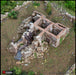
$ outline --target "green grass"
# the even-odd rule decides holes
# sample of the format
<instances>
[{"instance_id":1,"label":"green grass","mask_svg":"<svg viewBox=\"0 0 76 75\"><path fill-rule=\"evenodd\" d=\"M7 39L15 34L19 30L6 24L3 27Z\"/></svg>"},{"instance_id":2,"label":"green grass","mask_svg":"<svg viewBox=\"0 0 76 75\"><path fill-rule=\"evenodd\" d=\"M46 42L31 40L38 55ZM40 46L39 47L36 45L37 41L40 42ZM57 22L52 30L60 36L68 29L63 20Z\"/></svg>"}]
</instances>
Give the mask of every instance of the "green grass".
<instances>
[{"instance_id":1,"label":"green grass","mask_svg":"<svg viewBox=\"0 0 76 75\"><path fill-rule=\"evenodd\" d=\"M75 16L75 1L52 1L54 4L54 2L58 4L58 7L64 7L62 8L68 12L68 13L74 16Z\"/></svg>"},{"instance_id":2,"label":"green grass","mask_svg":"<svg viewBox=\"0 0 76 75\"><path fill-rule=\"evenodd\" d=\"M49 63L53 64L52 63L55 61L53 59L49 59Z\"/></svg>"},{"instance_id":3,"label":"green grass","mask_svg":"<svg viewBox=\"0 0 76 75\"><path fill-rule=\"evenodd\" d=\"M14 66L14 67L10 69L10 71L14 71L12 72L14 73L9 75L35 75L35 72L31 71L28 71L28 72L24 70L23 72L21 69L21 68ZM37 74L40 75L44 75L41 73Z\"/></svg>"},{"instance_id":4,"label":"green grass","mask_svg":"<svg viewBox=\"0 0 76 75\"><path fill-rule=\"evenodd\" d=\"M76 31L76 23L73 23L74 26L73 27L74 31Z\"/></svg>"},{"instance_id":5,"label":"green grass","mask_svg":"<svg viewBox=\"0 0 76 75\"><path fill-rule=\"evenodd\" d=\"M65 5L64 3L65 7L66 7L74 11L75 11L75 1L65 1Z\"/></svg>"},{"instance_id":6,"label":"green grass","mask_svg":"<svg viewBox=\"0 0 76 75\"><path fill-rule=\"evenodd\" d=\"M35 6L40 6L40 3L39 3L35 1L33 4Z\"/></svg>"},{"instance_id":7,"label":"green grass","mask_svg":"<svg viewBox=\"0 0 76 75\"><path fill-rule=\"evenodd\" d=\"M62 43L63 39L64 38L60 38L60 45Z\"/></svg>"},{"instance_id":8,"label":"green grass","mask_svg":"<svg viewBox=\"0 0 76 75\"><path fill-rule=\"evenodd\" d=\"M50 1L47 5L46 11L48 15L51 15L52 12L51 7Z\"/></svg>"},{"instance_id":9,"label":"green grass","mask_svg":"<svg viewBox=\"0 0 76 75\"><path fill-rule=\"evenodd\" d=\"M22 5L24 1L18 1L18 5Z\"/></svg>"},{"instance_id":10,"label":"green grass","mask_svg":"<svg viewBox=\"0 0 76 75\"><path fill-rule=\"evenodd\" d=\"M34 57L37 58L37 53L34 53Z\"/></svg>"},{"instance_id":11,"label":"green grass","mask_svg":"<svg viewBox=\"0 0 76 75\"><path fill-rule=\"evenodd\" d=\"M5 59L6 63L8 60L9 59Z\"/></svg>"},{"instance_id":12,"label":"green grass","mask_svg":"<svg viewBox=\"0 0 76 75\"><path fill-rule=\"evenodd\" d=\"M36 74L32 71L30 71L29 70L28 75L34 75Z\"/></svg>"}]
</instances>

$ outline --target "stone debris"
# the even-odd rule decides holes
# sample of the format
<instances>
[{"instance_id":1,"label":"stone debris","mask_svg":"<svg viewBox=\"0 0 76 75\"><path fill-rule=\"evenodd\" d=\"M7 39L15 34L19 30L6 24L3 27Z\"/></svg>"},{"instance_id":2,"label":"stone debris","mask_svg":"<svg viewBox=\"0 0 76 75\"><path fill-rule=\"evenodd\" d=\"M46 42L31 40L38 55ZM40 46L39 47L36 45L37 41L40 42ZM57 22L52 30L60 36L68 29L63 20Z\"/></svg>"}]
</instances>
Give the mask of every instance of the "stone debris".
<instances>
[{"instance_id":1,"label":"stone debris","mask_svg":"<svg viewBox=\"0 0 76 75\"><path fill-rule=\"evenodd\" d=\"M18 65L22 63L19 61L16 62L17 66Z\"/></svg>"},{"instance_id":2,"label":"stone debris","mask_svg":"<svg viewBox=\"0 0 76 75\"><path fill-rule=\"evenodd\" d=\"M26 66L28 66L28 64L23 64Z\"/></svg>"},{"instance_id":3,"label":"stone debris","mask_svg":"<svg viewBox=\"0 0 76 75\"><path fill-rule=\"evenodd\" d=\"M55 47L58 47L60 43L64 40L66 36L69 32L69 28L59 23L54 23L46 18L46 16L41 13L40 13L36 11L34 11L31 16L24 20L21 24L17 30L18 34L21 34L22 32L22 35L20 39L16 42L11 42L10 45L9 50L10 52L14 52L16 55L15 59L21 60L21 58L24 58L24 62L28 62L28 61L33 59L34 58L43 58L44 56L44 52L48 52L48 44L49 44Z\"/></svg>"},{"instance_id":4,"label":"stone debris","mask_svg":"<svg viewBox=\"0 0 76 75\"><path fill-rule=\"evenodd\" d=\"M70 74L74 71L72 70L75 70L75 64L73 64L70 68L64 75L72 75Z\"/></svg>"}]
</instances>

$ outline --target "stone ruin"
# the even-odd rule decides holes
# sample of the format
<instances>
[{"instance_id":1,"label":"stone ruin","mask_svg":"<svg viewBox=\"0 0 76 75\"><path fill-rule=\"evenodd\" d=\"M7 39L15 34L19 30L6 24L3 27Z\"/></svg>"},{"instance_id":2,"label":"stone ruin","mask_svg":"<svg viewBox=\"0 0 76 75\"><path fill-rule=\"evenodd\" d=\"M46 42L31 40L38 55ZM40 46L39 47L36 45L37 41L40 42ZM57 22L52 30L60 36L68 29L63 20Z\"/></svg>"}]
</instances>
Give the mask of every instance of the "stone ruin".
<instances>
[{"instance_id":1,"label":"stone ruin","mask_svg":"<svg viewBox=\"0 0 76 75\"><path fill-rule=\"evenodd\" d=\"M39 58L43 58L44 54L44 52L48 50L48 44L54 46L54 47L58 47L59 45L64 39L69 32L69 28L59 23L55 23L47 19L46 16L41 13L40 13L36 11L34 11L31 16L24 20L20 26L19 27L17 31L18 31L18 34L22 34L21 38L16 42L11 42L10 45L9 50L10 52L14 52L15 54L15 59L20 60L23 58L24 60L31 59L35 58L35 57Z\"/></svg>"}]
</instances>

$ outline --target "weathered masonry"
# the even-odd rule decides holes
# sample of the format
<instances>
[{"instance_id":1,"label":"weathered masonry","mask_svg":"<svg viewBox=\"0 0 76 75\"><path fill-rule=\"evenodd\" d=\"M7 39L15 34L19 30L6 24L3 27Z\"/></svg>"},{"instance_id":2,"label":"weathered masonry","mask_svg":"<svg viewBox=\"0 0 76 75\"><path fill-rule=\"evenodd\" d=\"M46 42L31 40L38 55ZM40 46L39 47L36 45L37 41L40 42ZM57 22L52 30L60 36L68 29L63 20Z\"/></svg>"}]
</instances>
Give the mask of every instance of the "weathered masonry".
<instances>
[{"instance_id":1,"label":"weathered masonry","mask_svg":"<svg viewBox=\"0 0 76 75\"><path fill-rule=\"evenodd\" d=\"M64 25L59 23L55 23L47 19L43 14L36 11L34 11L32 15L23 21L21 25L20 25L18 29L18 33L23 33L20 40L14 43L15 42L11 42L9 50L11 51L9 52L13 52L18 53L20 51L22 56L20 57L24 56L22 57L27 58L30 56L33 56L35 52L36 54L37 52L37 56L39 56L39 54L45 51L45 47L42 45L47 44L49 44L55 47L58 47L60 43L64 40L66 36L69 32L69 28L65 26ZM47 46L46 49L47 51Z\"/></svg>"}]
</instances>

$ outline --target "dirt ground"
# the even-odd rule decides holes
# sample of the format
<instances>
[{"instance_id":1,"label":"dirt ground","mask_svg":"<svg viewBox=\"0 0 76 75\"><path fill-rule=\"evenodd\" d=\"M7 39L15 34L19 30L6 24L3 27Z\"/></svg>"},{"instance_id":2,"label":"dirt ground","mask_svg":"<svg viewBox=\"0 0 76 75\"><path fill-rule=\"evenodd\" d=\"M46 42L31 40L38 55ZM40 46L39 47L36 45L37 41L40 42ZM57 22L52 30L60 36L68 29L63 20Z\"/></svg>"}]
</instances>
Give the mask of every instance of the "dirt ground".
<instances>
[{"instance_id":1,"label":"dirt ground","mask_svg":"<svg viewBox=\"0 0 76 75\"><path fill-rule=\"evenodd\" d=\"M71 23L69 19L65 16L64 17L59 15L59 13L52 8L52 13L49 17L47 14L45 10L45 7L43 2L40 2L40 6L37 9L32 6L32 4L28 4L28 8L24 8L27 6L25 6L19 10L19 14L18 19L14 20L16 19L9 19L9 18L4 20L1 25L1 70L8 70L12 67L15 66L22 67L22 71L23 70L29 71L27 70L33 70L35 72L39 72L43 74L44 75L63 75L67 70L75 61L75 55L74 57L75 53L75 33L73 29L73 23ZM45 56L44 59L33 59L29 65L28 66L16 65L16 60L14 60L14 56L7 51L7 48L9 44L12 40L14 36L17 36L16 28L17 30L17 28L23 20L31 15L34 10L36 10L44 14L45 16L46 14L46 17L52 21L53 21L61 23L70 28L70 32L69 34L65 39L59 46L60 47L55 48L51 46L49 46L49 50L46 54L45 52Z\"/></svg>"}]
</instances>

